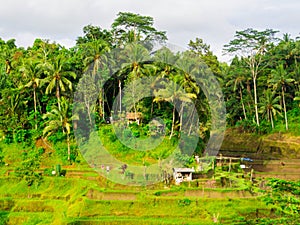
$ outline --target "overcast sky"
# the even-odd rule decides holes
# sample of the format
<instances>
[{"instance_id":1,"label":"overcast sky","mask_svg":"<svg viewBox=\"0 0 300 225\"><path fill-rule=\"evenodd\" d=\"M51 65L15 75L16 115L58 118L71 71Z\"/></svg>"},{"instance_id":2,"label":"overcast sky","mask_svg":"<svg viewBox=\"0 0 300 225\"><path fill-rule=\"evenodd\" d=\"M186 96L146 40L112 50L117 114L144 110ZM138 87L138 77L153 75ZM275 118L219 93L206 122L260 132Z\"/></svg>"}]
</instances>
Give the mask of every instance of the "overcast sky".
<instances>
[{"instance_id":1,"label":"overcast sky","mask_svg":"<svg viewBox=\"0 0 300 225\"><path fill-rule=\"evenodd\" d=\"M35 38L49 39L57 42L67 47L73 46L77 37L82 35L82 28L87 24L97 25L103 28L109 28L116 16L118 12L131 12L154 17L154 26L159 30L167 31L169 42L182 47L186 47L189 41L199 37L209 44L214 52L218 56L220 60L226 60L221 54L223 45L228 43L233 38L235 31L250 28L261 30L270 28L281 31L280 38L283 33L289 33L294 37L299 36L300 28L300 0L206 0L102 0L1 0L0 15L0 37L5 40L15 37L17 45L26 47L32 44Z\"/></svg>"}]
</instances>

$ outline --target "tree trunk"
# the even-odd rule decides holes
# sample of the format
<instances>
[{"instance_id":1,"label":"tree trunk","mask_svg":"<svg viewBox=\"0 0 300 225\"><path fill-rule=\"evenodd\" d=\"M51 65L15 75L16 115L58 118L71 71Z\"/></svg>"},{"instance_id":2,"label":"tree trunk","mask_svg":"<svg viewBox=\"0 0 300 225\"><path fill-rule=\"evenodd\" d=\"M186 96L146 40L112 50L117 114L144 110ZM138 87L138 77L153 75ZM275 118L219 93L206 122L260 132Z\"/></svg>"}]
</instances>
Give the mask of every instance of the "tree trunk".
<instances>
[{"instance_id":1,"label":"tree trunk","mask_svg":"<svg viewBox=\"0 0 300 225\"><path fill-rule=\"evenodd\" d=\"M154 105L154 96L152 99L151 108L150 117L151 119L153 115Z\"/></svg>"},{"instance_id":2,"label":"tree trunk","mask_svg":"<svg viewBox=\"0 0 300 225\"><path fill-rule=\"evenodd\" d=\"M255 72L253 71L253 77L254 93L254 98L255 110L256 122L258 126L260 125L259 122L258 108L257 103L258 105L257 101L257 97L256 82L256 75L254 74Z\"/></svg>"},{"instance_id":3,"label":"tree trunk","mask_svg":"<svg viewBox=\"0 0 300 225\"><path fill-rule=\"evenodd\" d=\"M88 117L90 125L92 126L92 121L90 108L89 104L86 104L87 109L88 113Z\"/></svg>"},{"instance_id":4,"label":"tree trunk","mask_svg":"<svg viewBox=\"0 0 300 225\"><path fill-rule=\"evenodd\" d=\"M105 120L105 115L104 102L104 90L102 87L102 118L104 122Z\"/></svg>"},{"instance_id":5,"label":"tree trunk","mask_svg":"<svg viewBox=\"0 0 300 225\"><path fill-rule=\"evenodd\" d=\"M184 105L184 104L182 101L180 112L180 132L182 129L183 115Z\"/></svg>"},{"instance_id":6,"label":"tree trunk","mask_svg":"<svg viewBox=\"0 0 300 225\"><path fill-rule=\"evenodd\" d=\"M103 118L102 111L103 113L102 106L102 89L100 90L99 99L99 104L98 102L99 106L99 117L102 118Z\"/></svg>"},{"instance_id":7,"label":"tree trunk","mask_svg":"<svg viewBox=\"0 0 300 225\"><path fill-rule=\"evenodd\" d=\"M134 114L136 123L139 124L138 118L137 117L137 113L136 104L134 103L133 107L134 105Z\"/></svg>"},{"instance_id":8,"label":"tree trunk","mask_svg":"<svg viewBox=\"0 0 300 225\"><path fill-rule=\"evenodd\" d=\"M57 79L56 82L56 95L58 103L58 107L59 111L61 111L60 98L59 82Z\"/></svg>"},{"instance_id":9,"label":"tree trunk","mask_svg":"<svg viewBox=\"0 0 300 225\"><path fill-rule=\"evenodd\" d=\"M56 80L56 94L58 105L59 112L61 112L60 97L60 95L59 82L60 81ZM63 121L62 116L60 116L60 120L62 124ZM62 127L63 135L65 132L63 128Z\"/></svg>"},{"instance_id":10,"label":"tree trunk","mask_svg":"<svg viewBox=\"0 0 300 225\"><path fill-rule=\"evenodd\" d=\"M193 122L191 122L190 125L189 129L188 136L190 136L192 130ZM189 119L190 121L192 117L193 118L195 112L195 108L194 106L190 119Z\"/></svg>"},{"instance_id":11,"label":"tree trunk","mask_svg":"<svg viewBox=\"0 0 300 225\"><path fill-rule=\"evenodd\" d=\"M270 117L272 128L273 130L274 128L274 123L273 118L272 111L270 111Z\"/></svg>"},{"instance_id":12,"label":"tree trunk","mask_svg":"<svg viewBox=\"0 0 300 225\"><path fill-rule=\"evenodd\" d=\"M285 99L284 92L284 88L282 85L282 97L284 110L285 120L286 130L288 130L288 122L286 108Z\"/></svg>"},{"instance_id":13,"label":"tree trunk","mask_svg":"<svg viewBox=\"0 0 300 225\"><path fill-rule=\"evenodd\" d=\"M67 135L67 142L68 150L67 155L68 153L68 160L70 164L70 156L71 152L70 147L70 138L68 132Z\"/></svg>"},{"instance_id":14,"label":"tree trunk","mask_svg":"<svg viewBox=\"0 0 300 225\"><path fill-rule=\"evenodd\" d=\"M239 89L241 102L244 116L245 120L247 120L246 111L245 110L245 106L243 102L243 99L242 92L241 88Z\"/></svg>"},{"instance_id":15,"label":"tree trunk","mask_svg":"<svg viewBox=\"0 0 300 225\"><path fill-rule=\"evenodd\" d=\"M139 124L139 119L138 121L137 114L136 104L135 100L136 102L135 87L135 83L134 82L136 81L133 81L134 85L133 83L132 96L132 97L134 100L133 99L134 103L133 105L134 111L134 115L136 123Z\"/></svg>"},{"instance_id":16,"label":"tree trunk","mask_svg":"<svg viewBox=\"0 0 300 225\"><path fill-rule=\"evenodd\" d=\"M120 114L122 111L122 91L121 86L121 82L119 79L119 97L120 103L119 101L120 107Z\"/></svg>"},{"instance_id":17,"label":"tree trunk","mask_svg":"<svg viewBox=\"0 0 300 225\"><path fill-rule=\"evenodd\" d=\"M35 130L37 130L37 114L36 116L37 112L37 108L36 97L36 88L34 83L33 88L34 102L34 107L35 117L34 115L35 119Z\"/></svg>"},{"instance_id":18,"label":"tree trunk","mask_svg":"<svg viewBox=\"0 0 300 225\"><path fill-rule=\"evenodd\" d=\"M176 106L175 108L175 103L172 104L174 104L173 109L173 115L171 129L171 133L169 139L171 139L173 135L175 123L175 112Z\"/></svg>"}]
</instances>

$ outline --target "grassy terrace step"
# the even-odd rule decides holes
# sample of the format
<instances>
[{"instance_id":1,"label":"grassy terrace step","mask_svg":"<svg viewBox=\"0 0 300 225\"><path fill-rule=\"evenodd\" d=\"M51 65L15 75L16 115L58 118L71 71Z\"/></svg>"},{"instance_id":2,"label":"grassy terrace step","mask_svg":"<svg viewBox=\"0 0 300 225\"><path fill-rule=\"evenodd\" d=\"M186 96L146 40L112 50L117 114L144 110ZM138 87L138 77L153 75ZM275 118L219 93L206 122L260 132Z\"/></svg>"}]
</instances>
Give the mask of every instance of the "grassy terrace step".
<instances>
[{"instance_id":1,"label":"grassy terrace step","mask_svg":"<svg viewBox=\"0 0 300 225\"><path fill-rule=\"evenodd\" d=\"M110 182L90 168L71 168L62 166L67 170L66 177L50 177L44 176L43 182L38 186L27 187L27 185L14 177L13 170L9 177L6 173L10 168L4 167L5 172L0 174L0 225L4 224L4 220L8 225L21 224L92 224L214 224L213 219L218 216L218 220L223 224L247 224L244 220L259 217L269 218L271 206L267 206L259 200L260 196L254 196L244 188L207 188L208 179L197 180L197 188L195 182L185 183L178 187L165 188L162 183L147 187L124 186ZM271 161L264 163L256 160L253 165L262 167L264 172L254 171L254 177L281 177L295 179L299 177L297 160L286 161L280 173L280 161Z\"/></svg>"},{"instance_id":2,"label":"grassy terrace step","mask_svg":"<svg viewBox=\"0 0 300 225\"><path fill-rule=\"evenodd\" d=\"M266 207L263 203L259 202L255 199L209 199L165 198L157 197L150 199L141 199L137 201L100 201L81 198L74 202L69 203L58 201L48 201L41 203L40 201L24 199L15 201L15 205L8 215L2 211L2 220L7 219L9 224L37 224L42 221L46 224L76 224L75 222L82 224L116 224L116 221L126 224L132 222L141 221L137 224L183 224L184 221L187 224L212 224L214 215L219 215L219 220L224 224L232 224L232 219L240 218L248 214L255 213L258 209L262 216L268 216L270 212L270 208ZM218 210L222 207L222 211Z\"/></svg>"},{"instance_id":3,"label":"grassy terrace step","mask_svg":"<svg viewBox=\"0 0 300 225\"><path fill-rule=\"evenodd\" d=\"M0 221L7 221L7 224L101 224L207 224L212 224L214 215L219 214L219 220L224 224L232 224L233 219L241 220L249 215L254 215L257 209L261 212L261 216L267 217L270 211L269 207L246 191L240 190L215 188L209 189L189 188L181 186L167 189L156 187L151 190L144 187L128 187L127 190L118 185L113 188L103 186L99 186L99 181L58 177L45 177L43 183L39 186L33 186L28 188L25 183L11 177L2 177L0 180Z\"/></svg>"}]
</instances>

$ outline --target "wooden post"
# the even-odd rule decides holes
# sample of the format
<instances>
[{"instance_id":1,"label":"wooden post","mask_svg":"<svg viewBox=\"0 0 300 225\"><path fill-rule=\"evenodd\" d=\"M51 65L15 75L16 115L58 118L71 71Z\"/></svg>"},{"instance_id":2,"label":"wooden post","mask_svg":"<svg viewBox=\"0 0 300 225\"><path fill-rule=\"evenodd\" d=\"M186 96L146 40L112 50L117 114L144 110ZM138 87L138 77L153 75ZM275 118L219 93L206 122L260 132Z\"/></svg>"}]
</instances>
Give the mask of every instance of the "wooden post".
<instances>
[{"instance_id":1,"label":"wooden post","mask_svg":"<svg viewBox=\"0 0 300 225\"><path fill-rule=\"evenodd\" d=\"M253 175L254 169L252 167L250 174L250 181L253 182Z\"/></svg>"}]
</instances>

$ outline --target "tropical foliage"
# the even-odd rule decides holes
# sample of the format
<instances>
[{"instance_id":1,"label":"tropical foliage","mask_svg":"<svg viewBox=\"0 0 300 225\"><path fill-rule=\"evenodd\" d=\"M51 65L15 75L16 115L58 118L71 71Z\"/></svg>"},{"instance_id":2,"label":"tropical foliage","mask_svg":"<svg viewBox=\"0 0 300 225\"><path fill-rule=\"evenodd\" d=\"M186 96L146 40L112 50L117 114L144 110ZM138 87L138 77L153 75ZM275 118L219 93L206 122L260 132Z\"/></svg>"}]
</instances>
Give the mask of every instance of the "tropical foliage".
<instances>
[{"instance_id":1,"label":"tropical foliage","mask_svg":"<svg viewBox=\"0 0 300 225\"><path fill-rule=\"evenodd\" d=\"M97 26L89 25L83 28L84 35L78 38L75 46L69 49L48 40L37 39L29 48L17 47L14 40L0 40L0 118L0 129L5 141L31 144L38 139L57 135L67 142L68 161L70 158L70 146L74 137L74 130L84 124L89 124L90 129L95 129L108 121L113 115L124 116L122 105L131 101L143 92L143 88L134 85L134 81L143 78L150 78L150 95L138 101L133 100L132 109L127 109L127 112L141 113L144 117L138 130L149 129L148 122L159 116L166 125L166 134L171 138L179 138L184 119L189 121L197 111L199 118L199 127L194 127L189 123L189 131L194 130L201 134L201 149L197 150L200 155L204 148L203 143L208 140L212 122L211 113L205 90L198 85L192 74L200 71L201 73L212 72L222 87L227 113L227 125L232 126L241 126L245 131L266 132L291 130L289 125L294 123L299 115L300 81L300 41L285 34L282 39L275 37L278 32L270 29L262 31L251 29L236 32L234 39L224 46L224 53L234 57L229 64L220 62L205 42L200 37L190 41L185 52L172 52L167 46L152 52L153 42L164 43L167 39L166 32L157 30L153 25L154 21L152 17L126 12L120 12L109 30ZM72 114L75 91L79 91L83 100L82 111ZM119 100L117 109L113 107L114 101L121 96L121 90L128 85L126 98ZM196 106L194 111L189 111L186 106L191 103ZM82 113L85 108L89 113ZM202 82L210 83L209 79Z\"/></svg>"}]
</instances>

